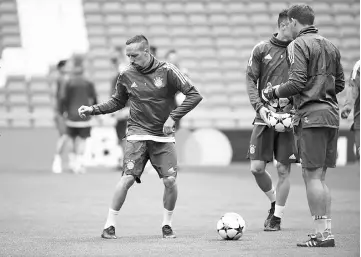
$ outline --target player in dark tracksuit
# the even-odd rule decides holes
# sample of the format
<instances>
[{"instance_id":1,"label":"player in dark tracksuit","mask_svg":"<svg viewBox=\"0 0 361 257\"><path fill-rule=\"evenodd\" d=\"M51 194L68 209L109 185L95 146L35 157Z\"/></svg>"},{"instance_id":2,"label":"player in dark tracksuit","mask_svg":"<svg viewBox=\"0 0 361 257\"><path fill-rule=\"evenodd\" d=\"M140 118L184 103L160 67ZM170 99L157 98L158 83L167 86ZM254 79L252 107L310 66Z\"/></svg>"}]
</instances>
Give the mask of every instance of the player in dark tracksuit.
<instances>
[{"instance_id":1,"label":"player in dark tracksuit","mask_svg":"<svg viewBox=\"0 0 361 257\"><path fill-rule=\"evenodd\" d=\"M171 227L171 220L177 197L177 186L176 182L177 170L177 162L175 149L174 126L176 122L194 108L203 99L198 91L180 71L172 64L158 61L150 53L148 40L143 35L138 35L126 41L126 53L130 60L130 65L120 73L116 86L116 92L108 102L91 106L80 106L79 115L84 118L90 115L97 115L111 113L121 109L129 102L130 114L128 121L128 126L123 175L117 186L102 236L107 239L115 239L115 219L124 202L129 188L136 182L139 183L145 165L149 159L165 185L163 201L164 205L164 213L162 231L164 238L174 238L175 236ZM181 105L174 109L174 98L177 91L180 91L187 96Z\"/></svg>"},{"instance_id":2,"label":"player in dark tracksuit","mask_svg":"<svg viewBox=\"0 0 361 257\"><path fill-rule=\"evenodd\" d=\"M301 4L290 7L288 13L292 34L295 39L288 47L288 58L290 67L289 71L290 75L289 80L283 84L269 87L263 90L262 96L269 100L280 97L294 96L294 105L296 112L294 121L297 144L301 160L309 207L315 223L316 233L311 235L309 240L296 245L303 247L334 247L334 237L331 233L331 221L330 217L331 197L325 181L326 169L335 167L336 162L339 121L339 111L336 95L343 90L345 85L343 69L340 60L340 52L330 41L318 34L317 28L313 26L315 16L311 7Z\"/></svg>"},{"instance_id":3,"label":"player in dark tracksuit","mask_svg":"<svg viewBox=\"0 0 361 257\"><path fill-rule=\"evenodd\" d=\"M349 83L347 89L346 100L340 116L344 119L347 119L352 109L354 110L353 115L353 119L354 121L352 125L351 129L354 133L354 138L356 149L356 155L358 162L360 159L360 66L361 62L359 59L354 66L350 76Z\"/></svg>"},{"instance_id":4,"label":"player in dark tracksuit","mask_svg":"<svg viewBox=\"0 0 361 257\"><path fill-rule=\"evenodd\" d=\"M62 111L65 117L66 131L67 135L72 139L73 147L72 151L76 155L71 165L71 169L76 173L84 173L85 169L83 159L85 148L85 143L87 138L90 137L91 127L91 122L90 118L85 119L81 119L78 114L78 108L82 105L88 105L97 103L97 98L94 84L84 77L83 72L83 59L75 57L71 60L72 66L71 74L64 85L64 93L62 97Z\"/></svg>"},{"instance_id":5,"label":"player in dark tracksuit","mask_svg":"<svg viewBox=\"0 0 361 257\"><path fill-rule=\"evenodd\" d=\"M261 114L269 111L269 109L275 112L282 111L288 111L293 107L291 102L281 110L281 108L275 109L266 102L262 101L261 97L261 92L266 86L268 81L274 84L279 84L287 81L288 77L288 66L286 58L288 45L292 39L288 24L287 10L283 10L279 15L278 21L279 33L272 36L270 40L259 42L253 49L249 61L246 74L247 90L251 104L257 113L253 123L254 127L252 133L250 141L250 145L247 156L251 161L251 171L259 187L268 197L271 203L271 208L264 224L264 231L276 231L281 229L280 225L290 188L289 174L290 174L291 163L297 162L297 156L294 145L294 137L292 131L279 133L272 128L267 126L267 118L262 118ZM277 161L278 179L276 190L273 186L272 180L270 174L265 170L267 163L273 161L274 156ZM279 106L276 101L275 107Z\"/></svg>"}]
</instances>

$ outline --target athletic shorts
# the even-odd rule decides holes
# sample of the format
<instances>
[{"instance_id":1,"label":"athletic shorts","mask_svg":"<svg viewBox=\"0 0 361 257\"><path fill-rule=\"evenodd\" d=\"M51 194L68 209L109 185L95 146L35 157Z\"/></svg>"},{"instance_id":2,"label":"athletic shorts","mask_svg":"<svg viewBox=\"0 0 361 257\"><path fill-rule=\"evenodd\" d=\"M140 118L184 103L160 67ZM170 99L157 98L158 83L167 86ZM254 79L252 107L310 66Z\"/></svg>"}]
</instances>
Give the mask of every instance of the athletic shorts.
<instances>
[{"instance_id":1,"label":"athletic shorts","mask_svg":"<svg viewBox=\"0 0 361 257\"><path fill-rule=\"evenodd\" d=\"M90 137L91 133L91 127L80 127L82 128L76 127L71 127L67 126L66 129L66 133L72 138L80 137L81 138L85 139Z\"/></svg>"},{"instance_id":2,"label":"athletic shorts","mask_svg":"<svg viewBox=\"0 0 361 257\"><path fill-rule=\"evenodd\" d=\"M60 136L66 133L66 129L65 120L61 115L57 113L54 118L55 122L56 129L57 129Z\"/></svg>"},{"instance_id":3,"label":"athletic shorts","mask_svg":"<svg viewBox=\"0 0 361 257\"><path fill-rule=\"evenodd\" d=\"M124 161L123 168L124 166L123 174L129 175L133 175L135 178L137 183L141 183L140 178L143 172L145 165L149 159L157 172L160 178L172 176L176 177L177 173L177 159L176 152L175 143L166 143L150 141L127 141L125 147Z\"/></svg>"},{"instance_id":4,"label":"athletic shorts","mask_svg":"<svg viewBox=\"0 0 361 257\"><path fill-rule=\"evenodd\" d=\"M304 128L300 125L294 128L295 132L295 139L301 162L303 168L319 168L324 167L333 168L336 166L337 152L338 128L320 127L316 127Z\"/></svg>"},{"instance_id":5,"label":"athletic shorts","mask_svg":"<svg viewBox=\"0 0 361 257\"><path fill-rule=\"evenodd\" d=\"M119 143L124 138L126 134L127 124L127 120L117 120L115 127L116 132Z\"/></svg>"},{"instance_id":6,"label":"athletic shorts","mask_svg":"<svg viewBox=\"0 0 361 257\"><path fill-rule=\"evenodd\" d=\"M247 158L253 160L258 160L267 162L271 162L275 158L279 162L283 164L295 163L299 162L299 160L296 147L295 148L294 136L292 131L288 132L276 132L274 129L264 125L259 125L255 124L252 133L250 141L250 146L248 150Z\"/></svg>"}]
</instances>

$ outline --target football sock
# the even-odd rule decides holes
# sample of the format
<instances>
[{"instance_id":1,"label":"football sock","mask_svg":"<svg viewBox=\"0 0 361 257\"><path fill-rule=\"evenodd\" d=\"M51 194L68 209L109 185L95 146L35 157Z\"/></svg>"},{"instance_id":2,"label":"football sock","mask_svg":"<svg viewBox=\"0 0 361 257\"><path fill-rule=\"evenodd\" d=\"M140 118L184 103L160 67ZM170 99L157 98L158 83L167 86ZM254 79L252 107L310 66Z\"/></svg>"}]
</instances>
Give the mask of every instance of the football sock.
<instances>
[{"instance_id":1,"label":"football sock","mask_svg":"<svg viewBox=\"0 0 361 257\"><path fill-rule=\"evenodd\" d=\"M268 197L271 202L272 203L276 201L276 193L274 188L272 185L272 189L270 191L266 192L265 193L267 197Z\"/></svg>"},{"instance_id":2,"label":"football sock","mask_svg":"<svg viewBox=\"0 0 361 257\"><path fill-rule=\"evenodd\" d=\"M112 209L109 209L107 220L105 224L104 229L108 228L108 227L112 226L116 227L116 218L119 212L120 211L116 211Z\"/></svg>"},{"instance_id":3,"label":"football sock","mask_svg":"<svg viewBox=\"0 0 361 257\"><path fill-rule=\"evenodd\" d=\"M275 210L274 215L275 217L282 218L284 213L285 206L281 206L276 204L275 206Z\"/></svg>"},{"instance_id":4,"label":"football sock","mask_svg":"<svg viewBox=\"0 0 361 257\"><path fill-rule=\"evenodd\" d=\"M169 211L166 209L164 209L163 218L162 227L166 225L167 225L171 226L172 220L173 211Z\"/></svg>"},{"instance_id":5,"label":"football sock","mask_svg":"<svg viewBox=\"0 0 361 257\"><path fill-rule=\"evenodd\" d=\"M327 228L327 217L325 216L313 216L315 229L316 234L319 233L323 233Z\"/></svg>"}]
</instances>

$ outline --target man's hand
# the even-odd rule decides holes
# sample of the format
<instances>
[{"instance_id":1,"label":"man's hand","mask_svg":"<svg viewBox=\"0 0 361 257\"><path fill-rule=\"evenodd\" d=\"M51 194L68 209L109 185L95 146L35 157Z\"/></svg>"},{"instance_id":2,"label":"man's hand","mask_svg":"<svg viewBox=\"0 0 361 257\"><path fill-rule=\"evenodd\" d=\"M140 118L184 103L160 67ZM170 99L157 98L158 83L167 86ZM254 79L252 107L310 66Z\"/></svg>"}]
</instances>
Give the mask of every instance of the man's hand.
<instances>
[{"instance_id":1,"label":"man's hand","mask_svg":"<svg viewBox=\"0 0 361 257\"><path fill-rule=\"evenodd\" d=\"M259 113L264 122L266 123L269 128L271 126L269 121L268 117L270 114L270 110L269 110L265 107L261 107L259 111Z\"/></svg>"},{"instance_id":2,"label":"man's hand","mask_svg":"<svg viewBox=\"0 0 361 257\"><path fill-rule=\"evenodd\" d=\"M343 119L347 119L352 109L353 108L351 108L348 106L346 106L346 108L345 106L341 112L341 118Z\"/></svg>"},{"instance_id":3,"label":"man's hand","mask_svg":"<svg viewBox=\"0 0 361 257\"><path fill-rule=\"evenodd\" d=\"M81 106L78 110L79 116L83 119L87 118L87 117L91 116L92 112L93 112L93 108L89 106L83 106L85 105Z\"/></svg>"},{"instance_id":4,"label":"man's hand","mask_svg":"<svg viewBox=\"0 0 361 257\"><path fill-rule=\"evenodd\" d=\"M273 85L269 82L268 81L266 88L265 87L262 91L262 99L266 102L268 102L276 98L277 98L275 91L280 85L272 86Z\"/></svg>"},{"instance_id":5,"label":"man's hand","mask_svg":"<svg viewBox=\"0 0 361 257\"><path fill-rule=\"evenodd\" d=\"M168 117L168 118L164 124L163 129L164 136L165 135L169 135L175 132L175 121L170 117Z\"/></svg>"}]
</instances>

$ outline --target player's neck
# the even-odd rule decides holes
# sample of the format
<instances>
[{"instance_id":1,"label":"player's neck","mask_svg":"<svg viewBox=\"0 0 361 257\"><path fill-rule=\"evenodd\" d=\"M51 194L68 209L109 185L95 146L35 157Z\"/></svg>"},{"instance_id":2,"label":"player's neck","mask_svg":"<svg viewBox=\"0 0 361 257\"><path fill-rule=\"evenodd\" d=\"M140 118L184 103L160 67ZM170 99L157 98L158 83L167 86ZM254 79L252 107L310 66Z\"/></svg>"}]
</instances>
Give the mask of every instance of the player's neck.
<instances>
[{"instance_id":1,"label":"player's neck","mask_svg":"<svg viewBox=\"0 0 361 257\"><path fill-rule=\"evenodd\" d=\"M281 33L279 32L276 37L278 40L286 42L289 41L291 41Z\"/></svg>"}]
</instances>

